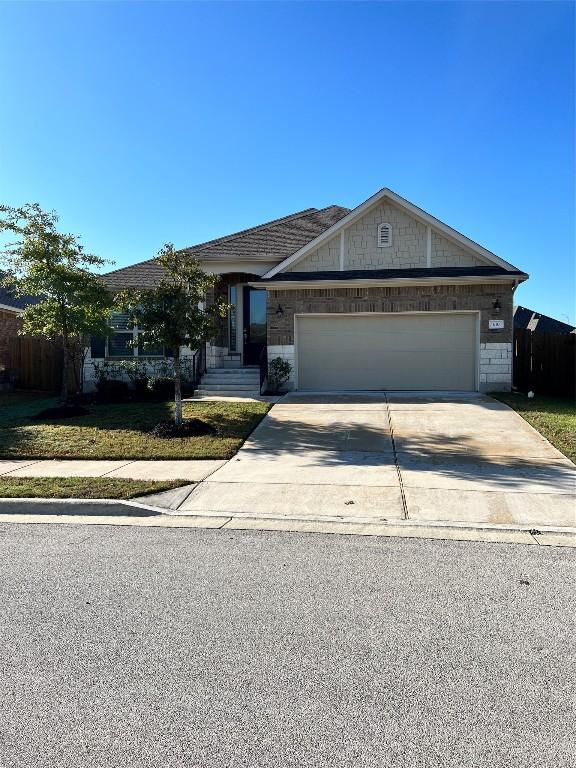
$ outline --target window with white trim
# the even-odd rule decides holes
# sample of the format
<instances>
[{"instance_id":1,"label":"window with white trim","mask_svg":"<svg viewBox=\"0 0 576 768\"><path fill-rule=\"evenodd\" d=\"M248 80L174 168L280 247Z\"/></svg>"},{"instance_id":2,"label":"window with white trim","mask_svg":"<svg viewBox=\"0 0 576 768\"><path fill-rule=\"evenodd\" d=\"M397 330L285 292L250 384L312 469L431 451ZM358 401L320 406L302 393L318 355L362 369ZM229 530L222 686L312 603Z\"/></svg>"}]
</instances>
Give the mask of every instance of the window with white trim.
<instances>
[{"instance_id":1,"label":"window with white trim","mask_svg":"<svg viewBox=\"0 0 576 768\"><path fill-rule=\"evenodd\" d=\"M378 243L378 247L390 247L392 244L392 226L388 223L381 223L378 227L378 235L377 239Z\"/></svg>"},{"instance_id":2,"label":"window with white trim","mask_svg":"<svg viewBox=\"0 0 576 768\"><path fill-rule=\"evenodd\" d=\"M116 312L112 313L110 325L114 330L114 334L106 340L106 344L105 357L112 357L123 358L136 356L147 357L161 357L165 355L165 350L161 348L153 348L144 349L142 342L141 344L142 330L135 326L131 328L130 316L128 313Z\"/></svg>"}]
</instances>

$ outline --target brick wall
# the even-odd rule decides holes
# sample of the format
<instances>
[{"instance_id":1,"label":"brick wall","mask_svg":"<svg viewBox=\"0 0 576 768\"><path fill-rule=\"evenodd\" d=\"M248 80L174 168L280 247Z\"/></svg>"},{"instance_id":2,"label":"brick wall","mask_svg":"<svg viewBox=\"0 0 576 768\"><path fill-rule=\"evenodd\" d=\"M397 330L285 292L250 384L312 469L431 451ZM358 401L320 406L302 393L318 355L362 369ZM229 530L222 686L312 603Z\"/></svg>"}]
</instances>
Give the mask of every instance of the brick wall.
<instances>
[{"instance_id":1,"label":"brick wall","mask_svg":"<svg viewBox=\"0 0 576 768\"><path fill-rule=\"evenodd\" d=\"M17 336L18 331L21 327L22 323L21 319L16 313L4 310L0 310L0 364L6 365L9 362L7 357L9 340Z\"/></svg>"},{"instance_id":2,"label":"brick wall","mask_svg":"<svg viewBox=\"0 0 576 768\"><path fill-rule=\"evenodd\" d=\"M226 273L221 275L215 286L207 291L206 298L207 306L213 304L216 299L220 299L228 303L229 286L248 282L259 278L257 275L242 273ZM227 316L223 318L218 318L216 325L218 330L213 346L227 350L229 343L229 321ZM240 324L243 320L238 316L237 320Z\"/></svg>"},{"instance_id":3,"label":"brick wall","mask_svg":"<svg viewBox=\"0 0 576 768\"><path fill-rule=\"evenodd\" d=\"M463 285L395 287L349 287L316 289L270 290L268 298L268 345L284 346L294 344L294 314L307 313L399 312L432 311L479 310L481 314L480 342L485 343L512 343L512 291L510 286L486 284L482 285ZM487 322L492 318L504 319L505 328L501 331L489 331ZM501 305L500 313L494 313L493 302L497 297ZM282 318L275 315L278 304L285 310Z\"/></svg>"}]
</instances>

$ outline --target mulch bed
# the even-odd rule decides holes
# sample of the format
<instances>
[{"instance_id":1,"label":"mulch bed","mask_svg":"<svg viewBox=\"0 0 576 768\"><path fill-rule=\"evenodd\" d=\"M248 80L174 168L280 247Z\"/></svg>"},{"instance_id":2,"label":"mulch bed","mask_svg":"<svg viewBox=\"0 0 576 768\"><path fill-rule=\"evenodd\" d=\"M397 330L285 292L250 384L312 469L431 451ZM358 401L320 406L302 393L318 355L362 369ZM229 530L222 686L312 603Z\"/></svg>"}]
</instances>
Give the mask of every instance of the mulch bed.
<instances>
[{"instance_id":1,"label":"mulch bed","mask_svg":"<svg viewBox=\"0 0 576 768\"><path fill-rule=\"evenodd\" d=\"M37 421L66 419L74 417L83 416L89 414L89 410L81 406L64 405L45 409L31 417L32 419Z\"/></svg>"},{"instance_id":2,"label":"mulch bed","mask_svg":"<svg viewBox=\"0 0 576 768\"><path fill-rule=\"evenodd\" d=\"M181 438L210 435L217 435L217 429L211 425L197 418L184 419L182 425L178 426L172 421L163 421L155 425L150 431L155 437L166 438L176 437Z\"/></svg>"}]
</instances>

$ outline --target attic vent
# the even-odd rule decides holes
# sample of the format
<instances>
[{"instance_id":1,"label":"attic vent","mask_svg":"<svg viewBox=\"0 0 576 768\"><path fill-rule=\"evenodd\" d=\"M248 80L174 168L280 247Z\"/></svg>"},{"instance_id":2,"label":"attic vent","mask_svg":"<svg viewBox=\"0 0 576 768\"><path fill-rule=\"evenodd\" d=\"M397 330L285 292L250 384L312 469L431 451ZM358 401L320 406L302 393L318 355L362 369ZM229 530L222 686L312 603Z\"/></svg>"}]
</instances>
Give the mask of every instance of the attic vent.
<instances>
[{"instance_id":1,"label":"attic vent","mask_svg":"<svg viewBox=\"0 0 576 768\"><path fill-rule=\"evenodd\" d=\"M383 223L378 226L378 247L388 247L392 245L392 228L390 224L386 223Z\"/></svg>"}]
</instances>

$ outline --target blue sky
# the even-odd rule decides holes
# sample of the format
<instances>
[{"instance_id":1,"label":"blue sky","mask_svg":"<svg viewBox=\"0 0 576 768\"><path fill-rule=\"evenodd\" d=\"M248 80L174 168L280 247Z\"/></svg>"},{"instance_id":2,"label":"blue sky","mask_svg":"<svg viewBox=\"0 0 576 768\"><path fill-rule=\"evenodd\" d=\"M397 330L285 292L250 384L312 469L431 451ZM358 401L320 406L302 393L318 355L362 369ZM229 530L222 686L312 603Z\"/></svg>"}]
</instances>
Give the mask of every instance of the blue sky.
<instances>
[{"instance_id":1,"label":"blue sky","mask_svg":"<svg viewBox=\"0 0 576 768\"><path fill-rule=\"evenodd\" d=\"M182 247L307 208L338 204L352 207L386 185L531 274L531 280L517 291L517 302L575 323L574 224L574 5L560 2L370 3L0 3L0 199L13 205L33 200L60 213L63 228L82 235L87 248L122 265L151 257L166 240Z\"/></svg>"}]
</instances>

